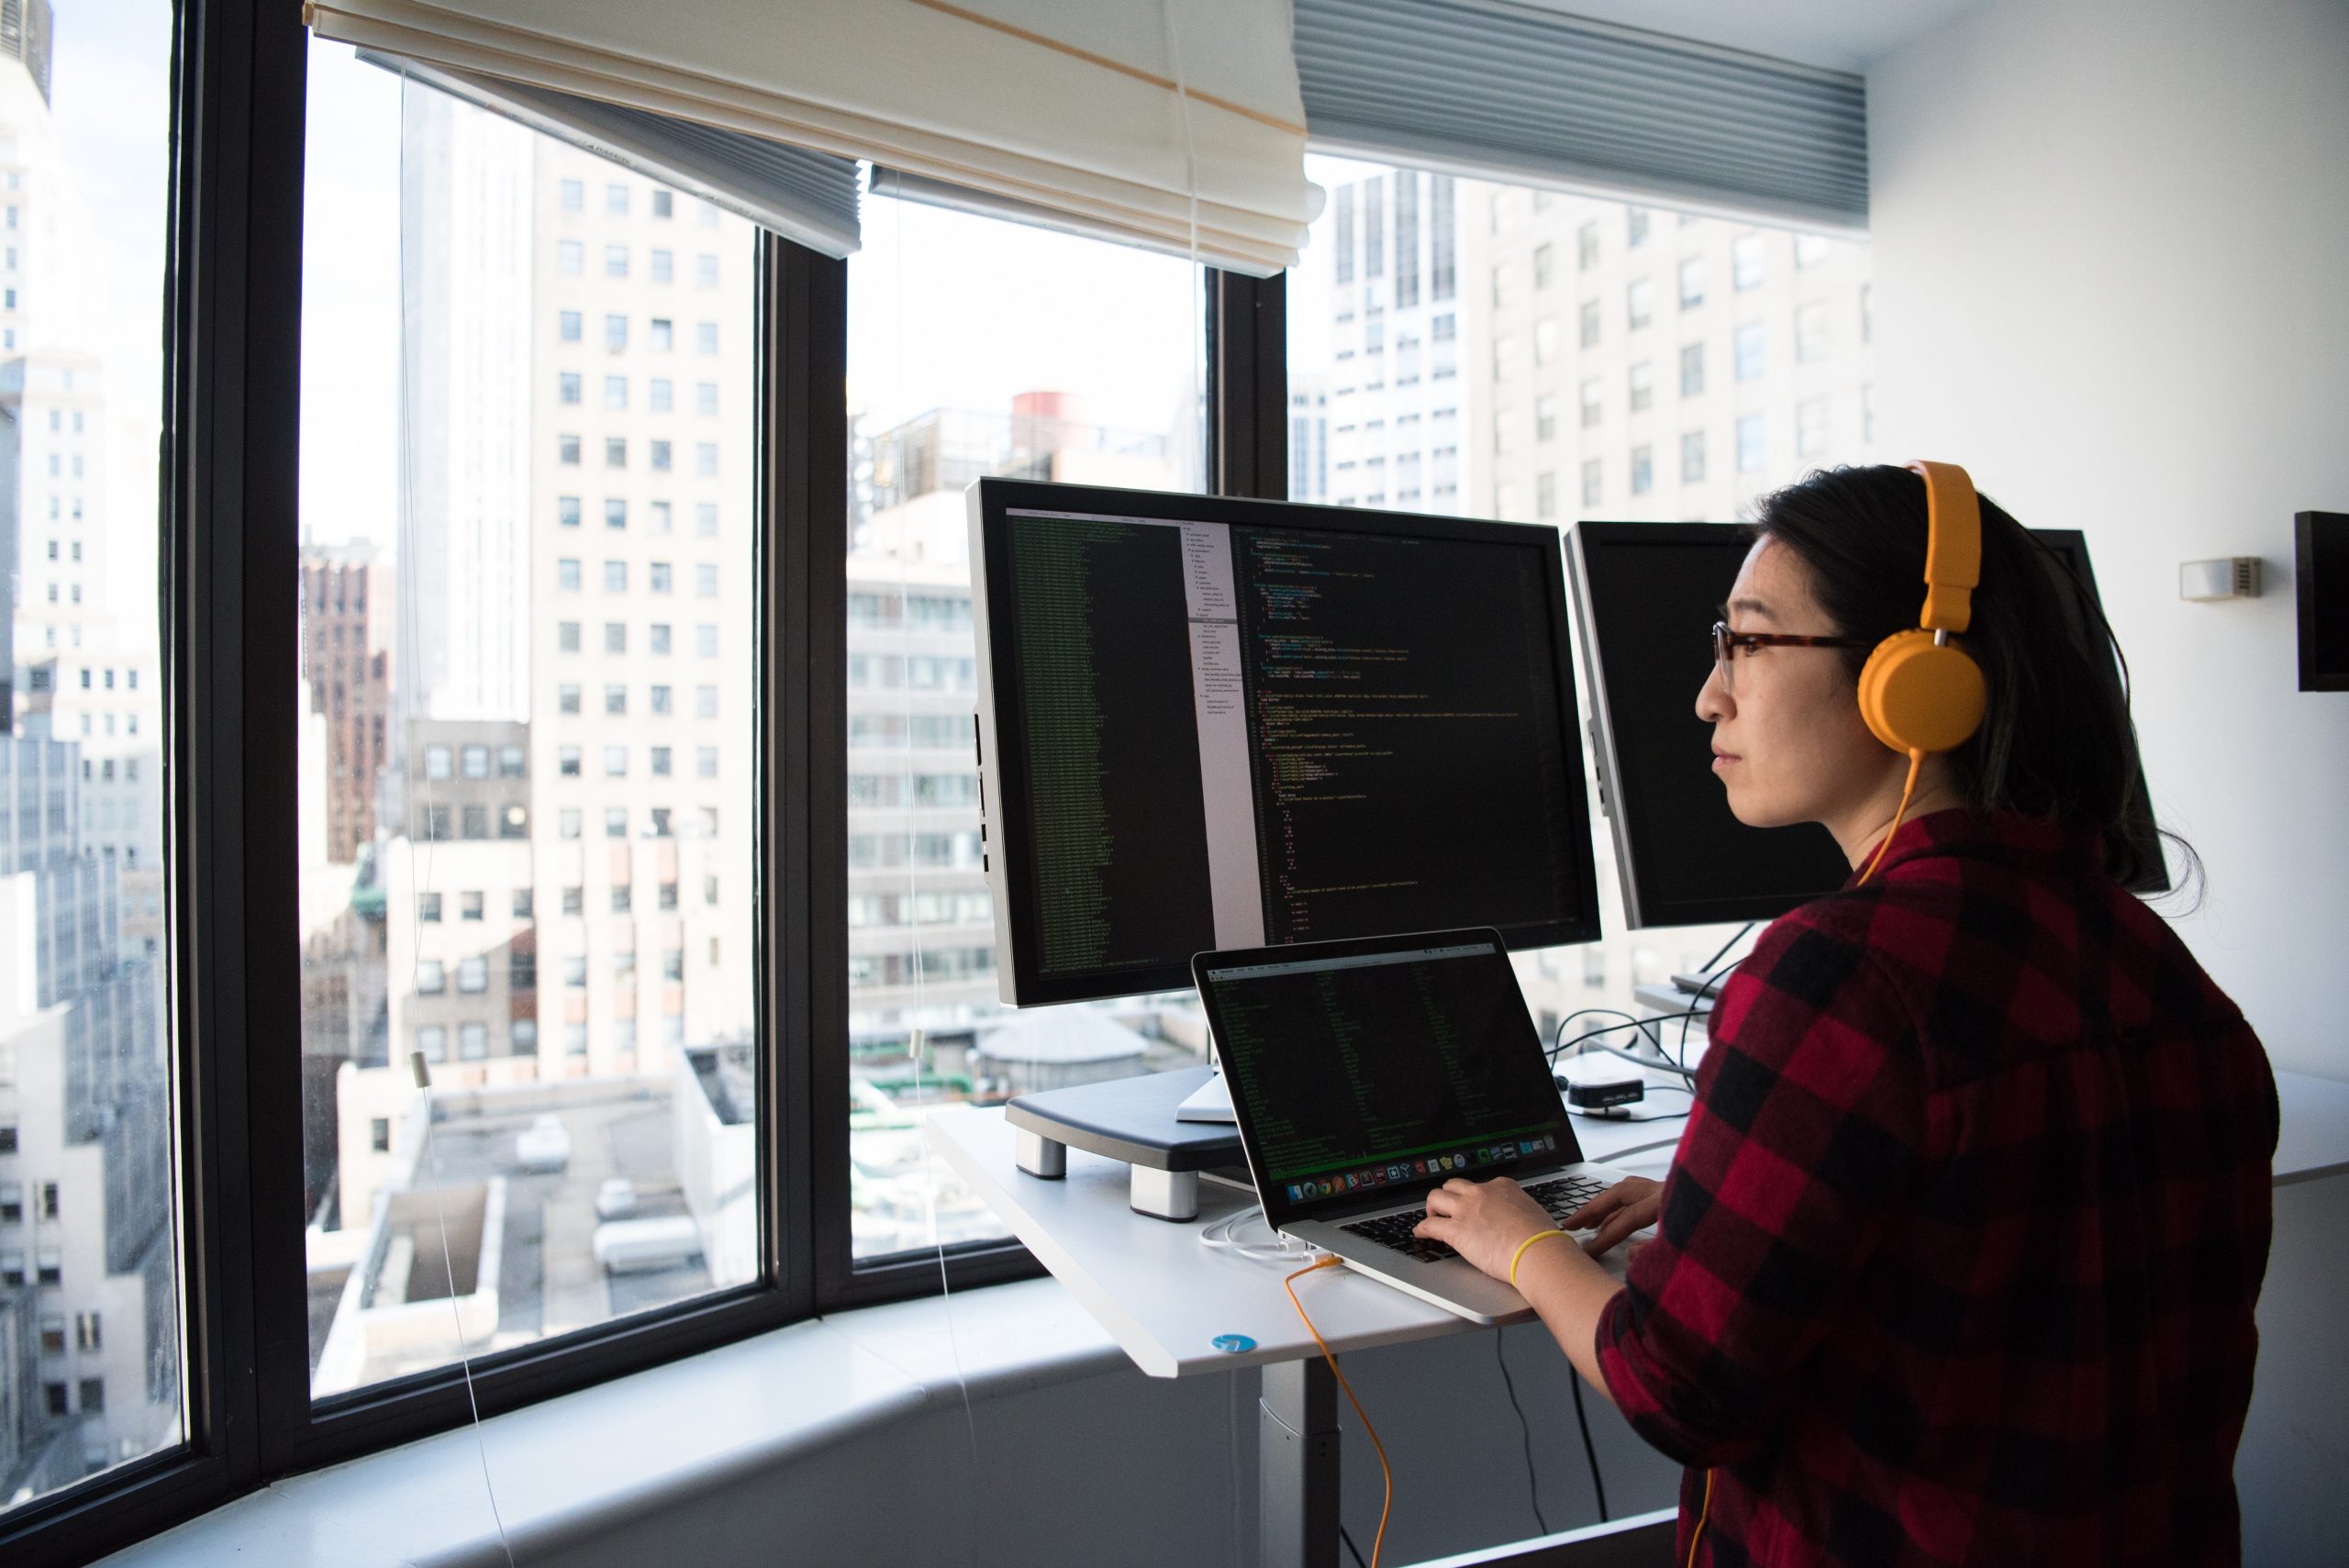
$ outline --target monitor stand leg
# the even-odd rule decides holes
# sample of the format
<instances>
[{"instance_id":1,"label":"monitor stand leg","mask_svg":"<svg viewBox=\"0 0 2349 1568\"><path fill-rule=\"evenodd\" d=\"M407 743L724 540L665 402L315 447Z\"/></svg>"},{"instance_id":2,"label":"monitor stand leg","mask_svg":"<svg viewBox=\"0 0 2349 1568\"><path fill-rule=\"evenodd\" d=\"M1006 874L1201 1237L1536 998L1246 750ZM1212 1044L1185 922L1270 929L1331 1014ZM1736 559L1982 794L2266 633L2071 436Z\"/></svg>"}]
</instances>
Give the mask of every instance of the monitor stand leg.
<instances>
[{"instance_id":1,"label":"monitor stand leg","mask_svg":"<svg viewBox=\"0 0 2349 1568\"><path fill-rule=\"evenodd\" d=\"M1171 1220L1186 1221L1197 1217L1197 1173L1157 1170L1137 1164L1131 1166L1130 1206L1138 1213Z\"/></svg>"},{"instance_id":2,"label":"monitor stand leg","mask_svg":"<svg viewBox=\"0 0 2349 1568\"><path fill-rule=\"evenodd\" d=\"M1264 1365L1260 1403L1260 1557L1263 1568L1338 1568L1340 1546L1340 1444L1334 1377L1323 1359L1310 1358Z\"/></svg>"},{"instance_id":3,"label":"monitor stand leg","mask_svg":"<svg viewBox=\"0 0 2349 1568\"><path fill-rule=\"evenodd\" d=\"M1021 1128L1017 1130L1016 1164L1021 1171L1042 1179L1061 1179L1066 1175L1066 1145Z\"/></svg>"}]
</instances>

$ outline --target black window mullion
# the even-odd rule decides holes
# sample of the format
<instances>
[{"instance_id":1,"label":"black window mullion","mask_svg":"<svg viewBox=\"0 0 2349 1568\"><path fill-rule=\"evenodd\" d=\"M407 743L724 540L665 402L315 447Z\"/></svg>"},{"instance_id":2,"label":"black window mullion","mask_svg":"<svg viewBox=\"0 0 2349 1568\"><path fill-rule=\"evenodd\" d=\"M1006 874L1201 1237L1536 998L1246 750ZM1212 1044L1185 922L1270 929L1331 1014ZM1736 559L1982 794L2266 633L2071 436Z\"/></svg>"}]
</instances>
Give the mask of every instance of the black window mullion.
<instances>
[{"instance_id":1,"label":"black window mullion","mask_svg":"<svg viewBox=\"0 0 2349 1568\"><path fill-rule=\"evenodd\" d=\"M1282 500L1287 496L1287 430L1286 274L1262 279L1220 271L1208 273L1208 364L1210 439L1209 471L1217 495Z\"/></svg>"}]
</instances>

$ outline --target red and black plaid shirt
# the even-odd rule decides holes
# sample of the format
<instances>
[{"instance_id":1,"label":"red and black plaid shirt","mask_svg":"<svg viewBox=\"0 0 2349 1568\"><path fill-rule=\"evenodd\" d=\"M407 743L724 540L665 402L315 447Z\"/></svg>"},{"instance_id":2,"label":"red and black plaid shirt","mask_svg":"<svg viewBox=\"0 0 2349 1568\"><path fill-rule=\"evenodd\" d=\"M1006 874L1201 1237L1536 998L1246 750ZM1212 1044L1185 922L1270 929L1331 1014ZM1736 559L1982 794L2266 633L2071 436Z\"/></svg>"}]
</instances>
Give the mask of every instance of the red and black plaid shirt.
<instances>
[{"instance_id":1,"label":"red and black plaid shirt","mask_svg":"<svg viewBox=\"0 0 2349 1568\"><path fill-rule=\"evenodd\" d=\"M1638 1251L1598 1329L1598 1357L1615 1402L1647 1441L1686 1465L1677 1562L1687 1562L1710 1468L1711 1496L1697 1561L1713 1564L2218 1564L2240 1561L2232 1462L2253 1383L2255 1300L2268 1251L2277 1096L2262 1045L2162 919L2103 874L2095 833L1952 809L1904 823L1871 882L1816 901L1773 923L1721 993L1653 1240Z\"/></svg>"}]
</instances>

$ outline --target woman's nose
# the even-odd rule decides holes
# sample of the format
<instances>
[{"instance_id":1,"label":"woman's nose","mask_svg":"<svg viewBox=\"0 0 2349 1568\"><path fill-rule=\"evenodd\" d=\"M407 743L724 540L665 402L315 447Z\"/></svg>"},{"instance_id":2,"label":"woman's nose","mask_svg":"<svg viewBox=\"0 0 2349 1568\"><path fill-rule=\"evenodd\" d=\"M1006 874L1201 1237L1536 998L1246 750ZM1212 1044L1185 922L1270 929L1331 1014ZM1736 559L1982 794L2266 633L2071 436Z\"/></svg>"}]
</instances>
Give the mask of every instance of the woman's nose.
<instances>
[{"instance_id":1,"label":"woman's nose","mask_svg":"<svg viewBox=\"0 0 2349 1568\"><path fill-rule=\"evenodd\" d=\"M1716 723L1733 713L1733 699L1721 683L1720 667L1716 664L1707 676L1697 695L1695 709L1698 717L1708 723Z\"/></svg>"}]
</instances>

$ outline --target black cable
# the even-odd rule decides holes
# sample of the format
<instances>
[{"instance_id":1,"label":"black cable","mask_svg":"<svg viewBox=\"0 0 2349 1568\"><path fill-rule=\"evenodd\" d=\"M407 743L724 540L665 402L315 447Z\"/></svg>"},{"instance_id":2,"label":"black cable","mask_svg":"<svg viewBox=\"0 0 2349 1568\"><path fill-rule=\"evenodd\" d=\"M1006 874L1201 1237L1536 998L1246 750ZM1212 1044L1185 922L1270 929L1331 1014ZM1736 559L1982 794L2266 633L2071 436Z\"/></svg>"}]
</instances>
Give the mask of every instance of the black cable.
<instances>
[{"instance_id":1,"label":"black cable","mask_svg":"<svg viewBox=\"0 0 2349 1568\"><path fill-rule=\"evenodd\" d=\"M1507 1364L1503 1331L1497 1329L1494 1333L1497 1362L1512 1407L1520 1422L1532 1508L1541 1534L1547 1537L1551 1532L1539 1499L1538 1482L1531 1440L1530 1425L1514 1386L1513 1377Z\"/></svg>"},{"instance_id":2,"label":"black cable","mask_svg":"<svg viewBox=\"0 0 2349 1568\"><path fill-rule=\"evenodd\" d=\"M1358 1568L1367 1568L1364 1559L1358 1548L1352 1540L1341 1523L1340 1529L1341 1538Z\"/></svg>"},{"instance_id":3,"label":"black cable","mask_svg":"<svg viewBox=\"0 0 2349 1568\"><path fill-rule=\"evenodd\" d=\"M1699 974L1710 973L1727 952L1740 940L1752 931L1754 922L1749 921L1736 933L1731 936L1698 971Z\"/></svg>"},{"instance_id":4,"label":"black cable","mask_svg":"<svg viewBox=\"0 0 2349 1568\"><path fill-rule=\"evenodd\" d=\"M1573 1394L1577 1421L1590 1472L1601 1523L1609 1522L1610 1518L1602 1477L1595 1447L1587 1422L1581 1384L1581 1373L1570 1366L1568 1373Z\"/></svg>"},{"instance_id":5,"label":"black cable","mask_svg":"<svg viewBox=\"0 0 2349 1568\"><path fill-rule=\"evenodd\" d=\"M1559 1055L1589 1040L1629 1029L1644 1030L1653 1026L1666 1025L1684 1015L1668 1013L1646 1018L1634 1018L1627 1014L1617 1014L1625 1021L1587 1030L1569 1040L1563 1038L1564 1023L1560 1024L1558 1038L1550 1051L1550 1061L1553 1068ZM1664 1054L1659 1039L1656 1045L1658 1060L1652 1061L1635 1056L1626 1058L1641 1064L1666 1071L1674 1070L1672 1062ZM1612 1009L1585 1009L1579 1016L1589 1013L1616 1011ZM1611 1051L1617 1048L1600 1047Z\"/></svg>"}]
</instances>

